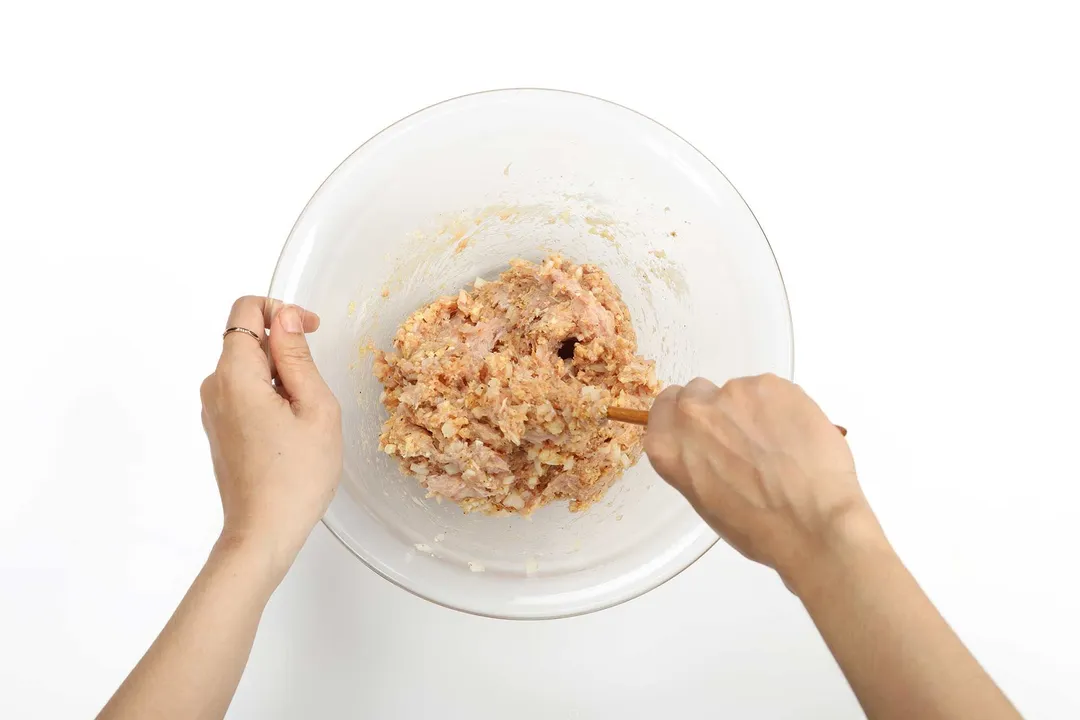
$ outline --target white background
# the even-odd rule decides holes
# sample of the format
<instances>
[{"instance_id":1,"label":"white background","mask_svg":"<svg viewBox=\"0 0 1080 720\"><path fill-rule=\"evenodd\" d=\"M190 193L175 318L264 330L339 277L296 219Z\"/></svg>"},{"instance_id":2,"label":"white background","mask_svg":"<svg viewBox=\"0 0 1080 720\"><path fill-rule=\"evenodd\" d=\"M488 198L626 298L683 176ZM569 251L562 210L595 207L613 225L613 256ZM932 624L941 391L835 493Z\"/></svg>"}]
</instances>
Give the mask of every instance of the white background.
<instances>
[{"instance_id":1,"label":"white background","mask_svg":"<svg viewBox=\"0 0 1080 720\"><path fill-rule=\"evenodd\" d=\"M263 292L291 223L320 182L355 146L403 115L449 96L499 86L547 86L584 91L631 106L675 129L715 161L745 196L772 242L789 289L796 333L796 376L834 418L848 427L865 489L898 550L942 612L1018 706L1030 718L1080 717L1077 512L1080 505L1076 274L1079 257L1078 26L1073 3L738 3L695 12L672 0L635 12L628 3L348 4L6 2L0 12L0 380L0 717L92 717L156 635L201 565L219 527L220 512L199 417L197 385L214 364L227 309L234 295ZM236 718L602 718L621 717L852 718L861 712L802 608L773 575L719 546L671 583L629 604L588 617L544 623L510 623L469 617L427 604L375 577L319 526L268 608L230 715Z\"/></svg>"}]
</instances>

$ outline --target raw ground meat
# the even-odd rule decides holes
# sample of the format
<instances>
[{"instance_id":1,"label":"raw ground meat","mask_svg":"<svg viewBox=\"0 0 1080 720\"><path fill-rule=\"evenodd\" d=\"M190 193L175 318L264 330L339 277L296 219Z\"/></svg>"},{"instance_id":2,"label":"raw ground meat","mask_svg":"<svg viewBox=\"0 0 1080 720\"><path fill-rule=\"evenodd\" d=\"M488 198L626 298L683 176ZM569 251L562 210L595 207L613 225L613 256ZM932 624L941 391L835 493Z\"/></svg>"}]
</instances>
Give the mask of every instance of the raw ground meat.
<instances>
[{"instance_id":1,"label":"raw ground meat","mask_svg":"<svg viewBox=\"0 0 1080 720\"><path fill-rule=\"evenodd\" d=\"M382 399L390 415L380 434L380 448L397 459L403 472L416 477L431 497L451 499L468 512L528 514L551 500L569 499L571 511L582 510L598 499L642 453L643 428L606 420L608 405L646 409L659 390L653 362L636 355L636 339L627 308L607 274L594 264L578 266L556 254L539 264L515 259L497 281L476 280L472 287L419 308L397 329L390 354L377 351L374 372L385 388Z\"/></svg>"}]
</instances>

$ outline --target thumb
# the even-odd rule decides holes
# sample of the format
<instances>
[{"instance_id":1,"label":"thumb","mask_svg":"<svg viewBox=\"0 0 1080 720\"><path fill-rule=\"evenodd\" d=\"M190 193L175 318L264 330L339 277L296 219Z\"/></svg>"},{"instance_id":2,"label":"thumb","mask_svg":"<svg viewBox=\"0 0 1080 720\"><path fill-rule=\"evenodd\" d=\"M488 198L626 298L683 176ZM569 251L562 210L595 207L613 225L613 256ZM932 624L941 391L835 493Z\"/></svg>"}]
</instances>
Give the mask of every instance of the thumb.
<instances>
[{"instance_id":1,"label":"thumb","mask_svg":"<svg viewBox=\"0 0 1080 720\"><path fill-rule=\"evenodd\" d=\"M303 328L303 317L298 307L289 305L284 307L276 314L271 323L269 343L270 353L285 393L290 400L301 405L314 403L324 397L328 390L313 361Z\"/></svg>"}]
</instances>

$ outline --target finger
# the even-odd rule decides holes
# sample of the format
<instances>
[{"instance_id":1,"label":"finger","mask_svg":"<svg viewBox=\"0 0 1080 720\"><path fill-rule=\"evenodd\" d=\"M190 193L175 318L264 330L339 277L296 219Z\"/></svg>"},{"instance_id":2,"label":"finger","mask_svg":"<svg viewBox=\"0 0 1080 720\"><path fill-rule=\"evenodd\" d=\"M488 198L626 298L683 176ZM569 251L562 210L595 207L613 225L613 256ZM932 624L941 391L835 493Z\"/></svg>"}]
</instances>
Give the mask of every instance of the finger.
<instances>
[{"instance_id":1,"label":"finger","mask_svg":"<svg viewBox=\"0 0 1080 720\"><path fill-rule=\"evenodd\" d=\"M315 313L298 306L294 305L302 314L304 333L311 333L316 331L320 328L321 321L320 317ZM266 321L265 327L269 328L273 319L282 308L287 304L277 299L265 298L266 308L264 315Z\"/></svg>"},{"instance_id":2,"label":"finger","mask_svg":"<svg viewBox=\"0 0 1080 720\"><path fill-rule=\"evenodd\" d=\"M287 402L290 400L284 388L280 383L280 379L276 377L276 370L275 373L275 378L272 384L273 389L277 395Z\"/></svg>"},{"instance_id":3,"label":"finger","mask_svg":"<svg viewBox=\"0 0 1080 720\"><path fill-rule=\"evenodd\" d=\"M686 397L708 401L714 400L720 391L720 388L710 381L704 378L698 377L691 380L686 386L684 393Z\"/></svg>"},{"instance_id":4,"label":"finger","mask_svg":"<svg viewBox=\"0 0 1080 720\"><path fill-rule=\"evenodd\" d=\"M654 401L649 411L649 418L646 438L650 433L655 436L661 433L668 432L673 428L677 397L683 388L678 385L669 385L662 391Z\"/></svg>"},{"instance_id":5,"label":"finger","mask_svg":"<svg viewBox=\"0 0 1080 720\"><path fill-rule=\"evenodd\" d=\"M258 296L244 296L235 301L229 316L228 327L240 326L251 330L257 333L270 326L270 322L280 309L286 305L280 301ZM320 317L314 312L298 308L302 314L304 332L314 332L320 327Z\"/></svg>"},{"instance_id":6,"label":"finger","mask_svg":"<svg viewBox=\"0 0 1080 720\"><path fill-rule=\"evenodd\" d=\"M266 354L266 343L264 329L268 327L273 315L283 306L282 302L258 296L244 296L235 301L232 307L227 324L227 328L238 327L243 328L263 337L263 343L257 343L254 338L246 333L238 332L228 333L223 340L223 348L220 366L227 365L234 371L239 370L248 372L266 381L271 380L272 370ZM305 332L312 332L319 327L320 320L317 314L301 309L303 327Z\"/></svg>"},{"instance_id":7,"label":"finger","mask_svg":"<svg viewBox=\"0 0 1080 720\"><path fill-rule=\"evenodd\" d=\"M220 371L231 375L238 373L254 376L269 383L270 377L270 366L262 343L244 332L232 332L224 335L222 352L218 367ZM244 296L235 301L230 312L226 328L237 327L252 331L261 338L265 337L265 323L264 318L265 298L253 296Z\"/></svg>"},{"instance_id":8,"label":"finger","mask_svg":"<svg viewBox=\"0 0 1080 720\"><path fill-rule=\"evenodd\" d=\"M300 308L286 305L274 315L270 331L270 351L281 385L290 401L301 408L314 407L325 401L330 392L314 364L303 328L303 314Z\"/></svg>"},{"instance_id":9,"label":"finger","mask_svg":"<svg viewBox=\"0 0 1080 720\"><path fill-rule=\"evenodd\" d=\"M677 445L678 439L673 433L678 394L683 388L678 385L670 385L665 388L654 401L649 411L649 417L643 441L643 448L650 463L659 475L667 482L678 488L681 484L677 466L678 450Z\"/></svg>"},{"instance_id":10,"label":"finger","mask_svg":"<svg viewBox=\"0 0 1080 720\"><path fill-rule=\"evenodd\" d=\"M320 317L315 313L294 305L302 314L304 333L316 332L321 323ZM266 297L265 314L267 329L271 326L273 319L286 304L279 300ZM280 396L287 399L286 395L278 382L279 378L274 363L273 357L269 355L270 370L275 389Z\"/></svg>"}]
</instances>

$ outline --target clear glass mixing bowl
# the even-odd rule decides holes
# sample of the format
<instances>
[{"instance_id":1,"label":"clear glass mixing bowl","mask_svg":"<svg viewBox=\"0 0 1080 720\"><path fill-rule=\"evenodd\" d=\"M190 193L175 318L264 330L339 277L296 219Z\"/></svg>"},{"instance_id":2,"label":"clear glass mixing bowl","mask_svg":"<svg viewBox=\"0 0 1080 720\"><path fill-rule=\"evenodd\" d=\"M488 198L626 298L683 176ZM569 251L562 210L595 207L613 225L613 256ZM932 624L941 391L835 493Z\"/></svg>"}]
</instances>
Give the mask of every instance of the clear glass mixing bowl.
<instances>
[{"instance_id":1,"label":"clear glass mixing bowl","mask_svg":"<svg viewBox=\"0 0 1080 720\"><path fill-rule=\"evenodd\" d=\"M379 401L381 386L371 373L373 347L388 349L395 329L409 312L442 294L452 294L478 277L492 279L515 257L539 260L552 251L605 268L617 285L632 314L641 354L656 360L658 376L666 383L683 383L699 374L720 383L731 377L770 371L790 379L794 349L785 287L768 242L747 205L718 169L683 139L643 115L594 97L549 90L502 90L461 97L422 110L384 130L349 156L319 188L293 227L275 271L269 294L320 313L323 327L310 338L315 360L342 405L345 444L344 479L323 521L357 557L386 578L427 600L472 613L505 618L552 618L598 610L638 596L674 576L709 549L717 537L682 498L657 476L644 457L590 510L572 515L564 504L544 507L530 518L465 515L454 504L425 499L425 491L378 449L378 435L386 414Z\"/></svg>"}]
</instances>

